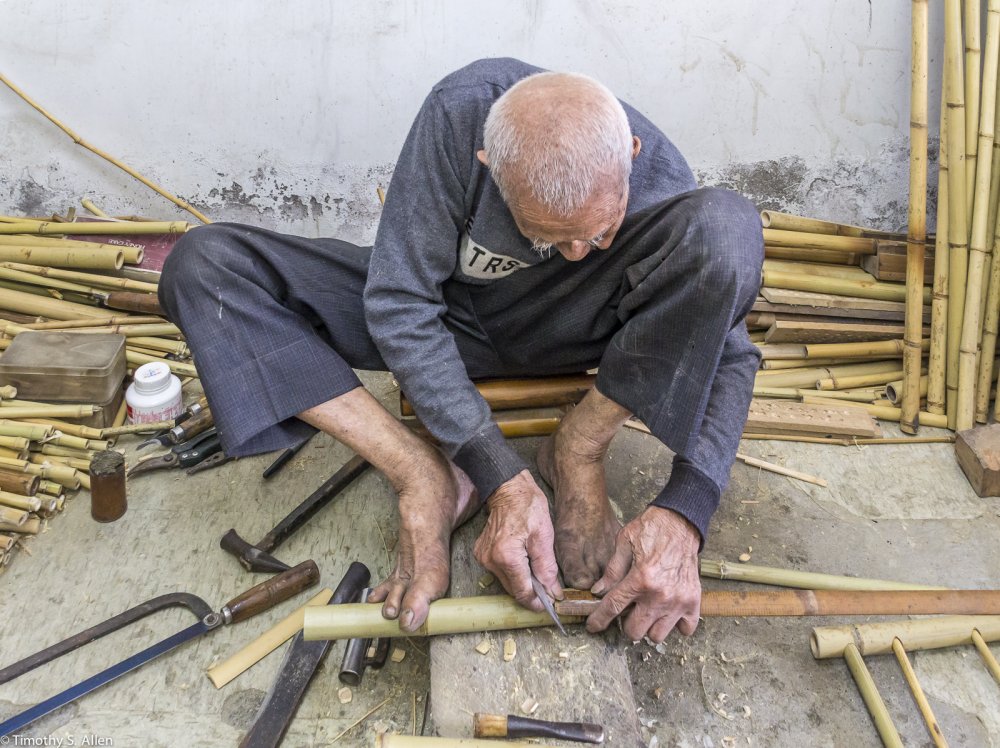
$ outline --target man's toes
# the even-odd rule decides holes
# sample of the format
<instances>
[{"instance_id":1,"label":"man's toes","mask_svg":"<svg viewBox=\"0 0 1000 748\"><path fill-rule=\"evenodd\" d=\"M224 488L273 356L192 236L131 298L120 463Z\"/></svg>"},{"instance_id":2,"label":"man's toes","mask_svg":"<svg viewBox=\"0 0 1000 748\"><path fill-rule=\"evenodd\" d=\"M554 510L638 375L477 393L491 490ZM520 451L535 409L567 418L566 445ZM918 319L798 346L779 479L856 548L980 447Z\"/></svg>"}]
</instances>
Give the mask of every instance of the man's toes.
<instances>
[{"instance_id":1,"label":"man's toes","mask_svg":"<svg viewBox=\"0 0 1000 748\"><path fill-rule=\"evenodd\" d=\"M380 602L385 601L382 608L382 614L385 619L396 619L399 613L400 606L405 590L405 586L395 579L391 577L371 591L368 598L370 602Z\"/></svg>"},{"instance_id":2,"label":"man's toes","mask_svg":"<svg viewBox=\"0 0 1000 748\"><path fill-rule=\"evenodd\" d=\"M443 587L435 582L431 582L422 584L418 582L413 585L402 598L401 609L399 620L401 629L408 632L412 632L418 629L426 620L431 602L442 597L447 588L447 583Z\"/></svg>"}]
</instances>

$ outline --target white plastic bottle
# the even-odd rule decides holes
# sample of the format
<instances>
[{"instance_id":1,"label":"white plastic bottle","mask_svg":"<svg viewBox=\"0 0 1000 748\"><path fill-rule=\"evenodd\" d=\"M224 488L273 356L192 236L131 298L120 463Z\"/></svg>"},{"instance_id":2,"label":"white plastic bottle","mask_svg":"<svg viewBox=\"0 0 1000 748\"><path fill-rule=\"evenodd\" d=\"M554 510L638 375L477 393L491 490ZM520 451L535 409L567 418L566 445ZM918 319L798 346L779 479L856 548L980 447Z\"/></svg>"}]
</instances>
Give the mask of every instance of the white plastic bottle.
<instances>
[{"instance_id":1,"label":"white plastic bottle","mask_svg":"<svg viewBox=\"0 0 1000 748\"><path fill-rule=\"evenodd\" d=\"M181 381L170 370L166 364L159 362L151 362L138 367L135 371L132 384L126 389L128 423L145 423L175 419L184 409L181 391Z\"/></svg>"}]
</instances>

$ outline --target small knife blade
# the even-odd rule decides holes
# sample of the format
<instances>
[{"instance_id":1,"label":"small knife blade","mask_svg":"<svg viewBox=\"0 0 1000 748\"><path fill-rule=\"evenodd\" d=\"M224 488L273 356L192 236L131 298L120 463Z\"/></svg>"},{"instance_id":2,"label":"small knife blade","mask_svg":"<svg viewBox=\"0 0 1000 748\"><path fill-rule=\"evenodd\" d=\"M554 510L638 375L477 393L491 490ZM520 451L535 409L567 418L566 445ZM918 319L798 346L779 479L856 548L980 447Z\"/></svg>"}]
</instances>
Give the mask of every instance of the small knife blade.
<instances>
[{"instance_id":1,"label":"small knife blade","mask_svg":"<svg viewBox=\"0 0 1000 748\"><path fill-rule=\"evenodd\" d=\"M538 598L542 604L545 610L552 619L554 623L563 636L569 636L556 612L551 598L541 582L532 574L531 579L532 586Z\"/></svg>"}]
</instances>

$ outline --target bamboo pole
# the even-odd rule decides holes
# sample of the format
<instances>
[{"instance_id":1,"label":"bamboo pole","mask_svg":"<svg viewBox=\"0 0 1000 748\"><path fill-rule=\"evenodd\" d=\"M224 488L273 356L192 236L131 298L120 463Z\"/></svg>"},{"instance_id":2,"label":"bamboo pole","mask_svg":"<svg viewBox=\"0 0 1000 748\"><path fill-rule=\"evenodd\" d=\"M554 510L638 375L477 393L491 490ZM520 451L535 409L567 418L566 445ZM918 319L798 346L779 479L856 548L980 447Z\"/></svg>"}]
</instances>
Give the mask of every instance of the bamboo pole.
<instances>
[{"instance_id":1,"label":"bamboo pole","mask_svg":"<svg viewBox=\"0 0 1000 748\"><path fill-rule=\"evenodd\" d=\"M823 487L828 485L827 481L812 475L791 469L754 457L740 453L736 453L736 458L751 467L755 467L763 470Z\"/></svg>"},{"instance_id":2,"label":"bamboo pole","mask_svg":"<svg viewBox=\"0 0 1000 748\"><path fill-rule=\"evenodd\" d=\"M904 433L917 433L920 404L919 385L922 355L924 272L926 229L927 171L928 46L928 11L927 0L912 0L911 86L910 99L910 147L908 221L906 279L906 299L903 365L904 394L900 427Z\"/></svg>"},{"instance_id":3,"label":"bamboo pole","mask_svg":"<svg viewBox=\"0 0 1000 748\"><path fill-rule=\"evenodd\" d=\"M903 340L899 339L871 342L843 343L804 344L806 358L822 357L839 358L851 358L863 356L901 356L904 348ZM929 349L929 341L921 341L921 349Z\"/></svg>"},{"instance_id":4,"label":"bamboo pole","mask_svg":"<svg viewBox=\"0 0 1000 748\"><path fill-rule=\"evenodd\" d=\"M894 405L898 405L902 397L901 393L904 383L902 379L898 379L888 383L885 388L885 393L888 400ZM928 377L925 373L920 379L918 392L920 399L927 396L929 382Z\"/></svg>"},{"instance_id":5,"label":"bamboo pole","mask_svg":"<svg viewBox=\"0 0 1000 748\"><path fill-rule=\"evenodd\" d=\"M24 472L39 476L47 480L53 481L67 488L75 490L80 488L81 482L77 471L64 465L39 465L20 459L0 457L0 466L21 470Z\"/></svg>"},{"instance_id":6,"label":"bamboo pole","mask_svg":"<svg viewBox=\"0 0 1000 748\"><path fill-rule=\"evenodd\" d=\"M983 74L982 112L979 124L979 162L976 167L973 218L969 248L968 271L964 312L959 349L959 370L955 426L957 430L965 430L972 427L975 421L975 390L978 368L977 363L981 326L980 316L983 272L988 248L986 243L990 169L994 136L997 71L1000 48L1000 0L989 0L985 67ZM978 30L978 0L976 14ZM978 49L974 58L979 61ZM978 66L975 72L978 85ZM967 70L967 77L974 73Z\"/></svg>"},{"instance_id":7,"label":"bamboo pole","mask_svg":"<svg viewBox=\"0 0 1000 748\"><path fill-rule=\"evenodd\" d=\"M789 370L781 370L774 373L760 371L755 379L755 385L782 387L815 387L816 382L820 379L831 377L836 378L900 371L899 361L893 360L820 367L811 367ZM804 361L803 363L812 363L812 361Z\"/></svg>"},{"instance_id":8,"label":"bamboo pole","mask_svg":"<svg viewBox=\"0 0 1000 748\"><path fill-rule=\"evenodd\" d=\"M987 641L1000 641L1000 616L944 616L935 618L915 620L896 620L887 622L818 627L814 628L810 638L810 647L815 659L839 658L848 644L855 644L864 655L889 654L892 650L892 642L898 638L909 652L972 644L972 632L977 631Z\"/></svg>"},{"instance_id":9,"label":"bamboo pole","mask_svg":"<svg viewBox=\"0 0 1000 748\"><path fill-rule=\"evenodd\" d=\"M40 479L38 477L4 467L0 469L0 490L24 496L32 496L36 494L40 485Z\"/></svg>"},{"instance_id":10,"label":"bamboo pole","mask_svg":"<svg viewBox=\"0 0 1000 748\"><path fill-rule=\"evenodd\" d=\"M17 394L17 390L15 387L8 385L4 386L0 386L0 399L11 399L16 398Z\"/></svg>"},{"instance_id":11,"label":"bamboo pole","mask_svg":"<svg viewBox=\"0 0 1000 748\"><path fill-rule=\"evenodd\" d=\"M947 588L888 580L863 578L802 571L740 563L733 564L724 560L717 561L700 559L700 574L705 577L804 589L878 591L876 590L941 590Z\"/></svg>"},{"instance_id":12,"label":"bamboo pole","mask_svg":"<svg viewBox=\"0 0 1000 748\"><path fill-rule=\"evenodd\" d=\"M879 363L895 357L861 357L852 360L852 364L843 364L843 360L838 358L810 358L807 362L800 359L762 359L760 371L756 372L758 376L771 376L779 373L779 370L788 370L809 367L831 367L845 365L855 365L863 363ZM894 365L899 369L899 362L895 360Z\"/></svg>"},{"instance_id":13,"label":"bamboo pole","mask_svg":"<svg viewBox=\"0 0 1000 748\"><path fill-rule=\"evenodd\" d=\"M983 636L978 629L973 629L971 639L973 643L994 679L1000 684L1000 664L989 649Z\"/></svg>"},{"instance_id":14,"label":"bamboo pole","mask_svg":"<svg viewBox=\"0 0 1000 748\"><path fill-rule=\"evenodd\" d=\"M903 748L903 744L896 729L886 706L878 692L876 685L857 648L854 644L849 644L844 651L844 657L853 678L886 748Z\"/></svg>"},{"instance_id":15,"label":"bamboo pole","mask_svg":"<svg viewBox=\"0 0 1000 748\"><path fill-rule=\"evenodd\" d=\"M936 231L933 287L932 291L931 344L929 356L927 408L930 413L945 414L945 383L948 309L949 301L949 200L948 185L950 180L947 154L947 111L946 86L943 80L942 85L939 148L938 199L936 209Z\"/></svg>"},{"instance_id":16,"label":"bamboo pole","mask_svg":"<svg viewBox=\"0 0 1000 748\"><path fill-rule=\"evenodd\" d=\"M91 320L91 324L96 326L67 328L74 333L85 334L119 334L129 338L129 343L134 343L136 338L141 338L165 336L178 336L183 333L174 325L160 320L160 324L133 324L129 323L101 325L102 319L95 322ZM39 331L35 328L26 326L13 326L8 323L7 328L14 330L14 335L27 331ZM49 331L62 331L58 328L49 328Z\"/></svg>"},{"instance_id":17,"label":"bamboo pole","mask_svg":"<svg viewBox=\"0 0 1000 748\"><path fill-rule=\"evenodd\" d=\"M874 280L856 280L844 278L833 278L763 270L762 277L764 287L779 288L890 301L905 302L906 296L905 285ZM921 298L923 303L930 303L930 289L923 288Z\"/></svg>"},{"instance_id":18,"label":"bamboo pole","mask_svg":"<svg viewBox=\"0 0 1000 748\"><path fill-rule=\"evenodd\" d=\"M2 490L0 490L0 505L10 509L14 509L25 512L37 512L41 507L41 500L35 497L22 495Z\"/></svg>"},{"instance_id":19,"label":"bamboo pole","mask_svg":"<svg viewBox=\"0 0 1000 748\"><path fill-rule=\"evenodd\" d=\"M24 535L36 535L42 530L42 521L37 517L32 517L20 525L5 523L0 520L0 532L12 532Z\"/></svg>"},{"instance_id":20,"label":"bamboo pole","mask_svg":"<svg viewBox=\"0 0 1000 748\"><path fill-rule=\"evenodd\" d=\"M6 223L0 224L0 235L24 234L35 235L135 235L164 234L182 234L189 230L190 224L183 221L163 221L139 223L121 222L88 222L84 223L70 222L30 222Z\"/></svg>"},{"instance_id":21,"label":"bamboo pole","mask_svg":"<svg viewBox=\"0 0 1000 748\"><path fill-rule=\"evenodd\" d=\"M30 512L20 509L15 509L4 505L0 505L0 522L6 525L21 526L28 520Z\"/></svg>"},{"instance_id":22,"label":"bamboo pole","mask_svg":"<svg viewBox=\"0 0 1000 748\"><path fill-rule=\"evenodd\" d=\"M848 253L863 254L873 254L877 252L878 240L869 238L844 236L798 231L787 231L770 228L763 228L764 244L776 247L797 247L810 249L831 250Z\"/></svg>"},{"instance_id":23,"label":"bamboo pole","mask_svg":"<svg viewBox=\"0 0 1000 748\"><path fill-rule=\"evenodd\" d=\"M950 427L954 428L957 419L959 363L959 353L962 323L965 311L965 292L968 263L968 219L967 210L965 128L966 117L965 96L962 67L961 8L960 0L945 0L945 70L948 101L948 132L949 193L949 293L946 356L946 410Z\"/></svg>"},{"instance_id":24,"label":"bamboo pole","mask_svg":"<svg viewBox=\"0 0 1000 748\"><path fill-rule=\"evenodd\" d=\"M101 430L86 426L71 423L51 418L34 418L30 419L24 419L26 423L50 427L63 433L88 439L100 439L104 438Z\"/></svg>"},{"instance_id":25,"label":"bamboo pole","mask_svg":"<svg viewBox=\"0 0 1000 748\"><path fill-rule=\"evenodd\" d=\"M200 378L197 370L193 364L186 364L143 353L126 348L126 359L129 364L136 366L152 362L161 362L168 366L173 373L183 377L189 377Z\"/></svg>"},{"instance_id":26,"label":"bamboo pole","mask_svg":"<svg viewBox=\"0 0 1000 748\"><path fill-rule=\"evenodd\" d=\"M29 445L29 441L27 438L16 436L0 436L0 447L4 447L15 450L20 451L27 449Z\"/></svg>"},{"instance_id":27,"label":"bamboo pole","mask_svg":"<svg viewBox=\"0 0 1000 748\"><path fill-rule=\"evenodd\" d=\"M87 285L103 287L113 290L128 290L155 294L158 290L158 284L123 278L102 275L95 273L88 273L16 262L3 262L2 267L46 277L79 282ZM133 324L138 320L150 319L143 317L122 317L122 319L131 319ZM156 322L162 322L162 318L155 317Z\"/></svg>"},{"instance_id":28,"label":"bamboo pole","mask_svg":"<svg viewBox=\"0 0 1000 748\"><path fill-rule=\"evenodd\" d=\"M109 219L112 217L99 208L88 198L81 198L81 205L94 216Z\"/></svg>"},{"instance_id":29,"label":"bamboo pole","mask_svg":"<svg viewBox=\"0 0 1000 748\"><path fill-rule=\"evenodd\" d=\"M78 450L93 451L101 451L109 449L111 445L111 441L104 439L88 439L79 437L72 435L60 434L47 440L47 444L60 446Z\"/></svg>"},{"instance_id":30,"label":"bamboo pole","mask_svg":"<svg viewBox=\"0 0 1000 748\"><path fill-rule=\"evenodd\" d=\"M92 328L101 329L106 332L108 327L124 326L140 328L148 325L155 326L167 324L165 318L154 316L131 316L126 315L105 318L98 320L91 319L73 320L57 320L49 322L33 323L21 325L23 329L40 331L51 330L61 331Z\"/></svg>"},{"instance_id":31,"label":"bamboo pole","mask_svg":"<svg viewBox=\"0 0 1000 748\"><path fill-rule=\"evenodd\" d=\"M32 294L14 290L7 290L0 294L0 308L24 314L35 315L56 319L69 318L75 319L88 317L98 319L115 315L107 310L76 303L38 296Z\"/></svg>"},{"instance_id":32,"label":"bamboo pole","mask_svg":"<svg viewBox=\"0 0 1000 748\"><path fill-rule=\"evenodd\" d=\"M916 674L901 642L897 638L892 641L892 648L919 710L924 719L930 735L936 746L940 748L946 748L948 744L944 738L943 734L917 678Z\"/></svg>"},{"instance_id":33,"label":"bamboo pole","mask_svg":"<svg viewBox=\"0 0 1000 748\"><path fill-rule=\"evenodd\" d=\"M863 237L865 230L861 227L793 215L776 211L765 210L760 213L763 228L791 231L859 237Z\"/></svg>"},{"instance_id":34,"label":"bamboo pole","mask_svg":"<svg viewBox=\"0 0 1000 748\"><path fill-rule=\"evenodd\" d=\"M0 279L3 279L45 288L65 290L91 295L103 294L108 292L73 282L15 270L0 266Z\"/></svg>"},{"instance_id":35,"label":"bamboo pole","mask_svg":"<svg viewBox=\"0 0 1000 748\"><path fill-rule=\"evenodd\" d=\"M871 280L872 276L860 267L852 265L850 266L775 259L765 259L762 266L766 269L781 272L865 280Z\"/></svg>"},{"instance_id":36,"label":"bamboo pole","mask_svg":"<svg viewBox=\"0 0 1000 748\"><path fill-rule=\"evenodd\" d=\"M841 399L859 402L872 402L886 394L885 388L873 388L858 389L839 391L824 391L824 396L833 399ZM755 386L752 393L755 398L796 399L816 393L816 389L759 387Z\"/></svg>"},{"instance_id":37,"label":"bamboo pole","mask_svg":"<svg viewBox=\"0 0 1000 748\"><path fill-rule=\"evenodd\" d=\"M128 346L133 347L140 346L145 349L172 354L182 358L188 358L191 352L185 342L181 341L164 339L157 337L131 336L128 339Z\"/></svg>"},{"instance_id":38,"label":"bamboo pole","mask_svg":"<svg viewBox=\"0 0 1000 748\"><path fill-rule=\"evenodd\" d=\"M829 377L817 380L815 384L816 389L824 392L822 396L826 397L830 396L825 391L832 390L840 390L869 387L875 385L884 385L900 379L903 369L897 369L890 372L842 377ZM818 394L813 391L813 395Z\"/></svg>"},{"instance_id":39,"label":"bamboo pole","mask_svg":"<svg viewBox=\"0 0 1000 748\"><path fill-rule=\"evenodd\" d=\"M14 420L29 418L41 418L45 417L62 418L68 417L79 418L90 416L97 412L98 408L94 405L78 405L48 404L50 405L26 406L19 407L15 406L5 407L1 410L3 418Z\"/></svg>"},{"instance_id":40,"label":"bamboo pole","mask_svg":"<svg viewBox=\"0 0 1000 748\"><path fill-rule=\"evenodd\" d=\"M981 61L980 46L981 24L980 20L981 0L964 0L964 25L965 59L964 74L966 114L965 125L966 182L967 214L970 223L973 216L972 196L977 177L978 155L977 150L978 144L976 128L980 121L980 92L986 90L986 80L980 86L980 71Z\"/></svg>"},{"instance_id":41,"label":"bamboo pole","mask_svg":"<svg viewBox=\"0 0 1000 748\"><path fill-rule=\"evenodd\" d=\"M834 264L849 266L859 265L861 255L833 250L826 250L801 247L777 247L765 245L764 252L765 258L800 262Z\"/></svg>"},{"instance_id":42,"label":"bamboo pole","mask_svg":"<svg viewBox=\"0 0 1000 748\"><path fill-rule=\"evenodd\" d=\"M121 268L125 261L125 254L120 246L114 251L66 248L0 245L0 260L7 262L21 263L72 268L117 270Z\"/></svg>"}]
</instances>

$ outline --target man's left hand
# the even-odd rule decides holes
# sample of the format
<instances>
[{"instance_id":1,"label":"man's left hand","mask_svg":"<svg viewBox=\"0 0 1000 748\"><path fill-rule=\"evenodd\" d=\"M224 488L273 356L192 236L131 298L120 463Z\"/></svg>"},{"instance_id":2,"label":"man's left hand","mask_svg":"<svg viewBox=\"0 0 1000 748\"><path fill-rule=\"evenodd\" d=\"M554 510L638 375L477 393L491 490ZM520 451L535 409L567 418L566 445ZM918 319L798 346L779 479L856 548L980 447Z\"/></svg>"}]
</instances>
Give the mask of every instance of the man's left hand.
<instances>
[{"instance_id":1,"label":"man's left hand","mask_svg":"<svg viewBox=\"0 0 1000 748\"><path fill-rule=\"evenodd\" d=\"M651 506L622 528L617 537L614 555L607 565L603 577L591 588L594 594L603 596L603 600L587 620L587 630L593 633L605 629L613 619L632 606L624 619L624 633L636 642L646 635L655 643L661 643L675 626L684 635L691 635L698 625L701 593L698 555L700 536L696 528L682 516L670 510Z\"/></svg>"}]
</instances>

